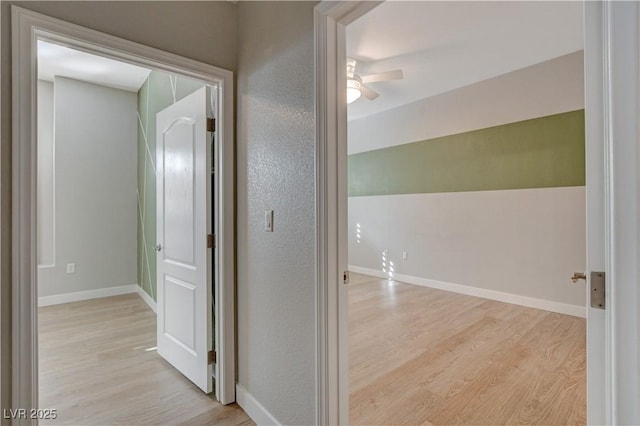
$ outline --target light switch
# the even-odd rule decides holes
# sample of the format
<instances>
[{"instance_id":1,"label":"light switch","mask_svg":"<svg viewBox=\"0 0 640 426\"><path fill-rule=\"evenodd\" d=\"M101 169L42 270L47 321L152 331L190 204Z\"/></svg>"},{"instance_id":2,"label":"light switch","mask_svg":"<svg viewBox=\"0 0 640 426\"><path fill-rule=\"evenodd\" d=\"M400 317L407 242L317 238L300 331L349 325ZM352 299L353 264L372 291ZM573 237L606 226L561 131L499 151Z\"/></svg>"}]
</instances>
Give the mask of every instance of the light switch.
<instances>
[{"instance_id":1,"label":"light switch","mask_svg":"<svg viewBox=\"0 0 640 426\"><path fill-rule=\"evenodd\" d=\"M70 274L75 273L75 263L70 263L66 265L66 270L67 274Z\"/></svg>"},{"instance_id":2,"label":"light switch","mask_svg":"<svg viewBox=\"0 0 640 426\"><path fill-rule=\"evenodd\" d=\"M265 210L264 221L264 228L265 232L273 232L273 210L267 210L266 212Z\"/></svg>"}]
</instances>

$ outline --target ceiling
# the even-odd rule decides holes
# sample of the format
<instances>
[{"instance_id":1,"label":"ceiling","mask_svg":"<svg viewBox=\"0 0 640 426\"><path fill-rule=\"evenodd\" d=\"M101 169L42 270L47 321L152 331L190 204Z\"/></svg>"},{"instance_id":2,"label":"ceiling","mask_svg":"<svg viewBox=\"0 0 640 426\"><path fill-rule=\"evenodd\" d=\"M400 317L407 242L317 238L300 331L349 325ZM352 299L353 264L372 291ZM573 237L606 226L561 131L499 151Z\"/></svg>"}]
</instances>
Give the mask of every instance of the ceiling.
<instances>
[{"instance_id":1,"label":"ceiling","mask_svg":"<svg viewBox=\"0 0 640 426\"><path fill-rule=\"evenodd\" d=\"M361 75L402 68L404 80L373 83L367 85L381 95L371 102L363 97L348 106L349 119L356 119L471 84L583 49L583 21L582 2L574 1L442 1L386 1L347 27L347 55L358 60L356 73Z\"/></svg>"},{"instance_id":2,"label":"ceiling","mask_svg":"<svg viewBox=\"0 0 640 426\"><path fill-rule=\"evenodd\" d=\"M90 54L55 44L38 40L38 78L47 81L53 81L53 77L57 75L129 91L137 92L144 82L149 74L150 70L126 63Z\"/></svg>"}]
</instances>

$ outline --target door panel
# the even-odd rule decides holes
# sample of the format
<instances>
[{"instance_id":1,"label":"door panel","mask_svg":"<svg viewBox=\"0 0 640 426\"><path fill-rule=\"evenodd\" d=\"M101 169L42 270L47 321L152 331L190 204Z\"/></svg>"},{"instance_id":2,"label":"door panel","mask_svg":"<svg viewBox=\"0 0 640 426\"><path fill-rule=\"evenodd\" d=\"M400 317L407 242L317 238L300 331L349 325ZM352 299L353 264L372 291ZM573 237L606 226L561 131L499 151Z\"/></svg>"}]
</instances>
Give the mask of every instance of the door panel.
<instances>
[{"instance_id":1,"label":"door panel","mask_svg":"<svg viewBox=\"0 0 640 426\"><path fill-rule=\"evenodd\" d=\"M164 330L165 336L170 338L181 345L193 355L196 355L195 318L195 292L196 286L179 280L179 279L165 275L164 280L164 293L166 301L172 301L169 303L165 303L164 322Z\"/></svg>"},{"instance_id":2,"label":"door panel","mask_svg":"<svg viewBox=\"0 0 640 426\"><path fill-rule=\"evenodd\" d=\"M584 2L585 40L585 128L587 217L587 299L586 303L587 315L587 424L607 424L607 396L609 392L606 377L606 310L590 308L590 271L606 271L605 252L605 231L606 227L605 202L605 141L603 104L604 100L602 88L604 77L603 73L602 24L602 2Z\"/></svg>"},{"instance_id":3,"label":"door panel","mask_svg":"<svg viewBox=\"0 0 640 426\"><path fill-rule=\"evenodd\" d=\"M209 98L208 88L204 87L167 108L157 114L157 250L158 307L157 338L158 353L206 393L212 392L212 365L208 365L208 352L213 349L212 304L212 252L207 246L207 236L211 229L211 197L210 158L208 150L206 122Z\"/></svg>"},{"instance_id":4,"label":"door panel","mask_svg":"<svg viewBox=\"0 0 640 426\"><path fill-rule=\"evenodd\" d=\"M164 260L169 260L185 266L195 267L194 246L195 223L194 212L195 189L194 163L195 151L196 121L180 117L164 133L165 150L163 183L164 187L164 226L162 232L166 248L163 253Z\"/></svg>"}]
</instances>

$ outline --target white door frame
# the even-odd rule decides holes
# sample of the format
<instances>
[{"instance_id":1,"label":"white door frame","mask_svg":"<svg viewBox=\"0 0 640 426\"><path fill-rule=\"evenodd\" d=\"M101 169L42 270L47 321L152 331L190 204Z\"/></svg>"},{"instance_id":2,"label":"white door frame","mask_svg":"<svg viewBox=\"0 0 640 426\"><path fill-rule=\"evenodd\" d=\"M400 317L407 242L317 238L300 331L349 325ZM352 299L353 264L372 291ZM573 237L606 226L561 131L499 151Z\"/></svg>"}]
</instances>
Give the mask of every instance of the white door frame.
<instances>
[{"instance_id":1,"label":"white door frame","mask_svg":"<svg viewBox=\"0 0 640 426\"><path fill-rule=\"evenodd\" d=\"M640 413L637 403L640 390L640 375L638 368L640 318L638 314L640 303L638 288L640 249L638 180L640 176L639 137L638 119L640 115L638 83L640 79L638 42L640 17L637 4L626 7L618 2L587 2L590 8L585 21L585 45L588 80L585 88L587 102L595 102L586 114L587 126L602 137L602 149L607 151L600 178L604 191L604 212L603 230L607 237L604 248L605 262L592 268L604 268L607 274L608 287L606 338L604 342L589 342L589 345L602 344L608 354L604 375L609 382L602 395L607 407L606 424L624 423L638 424ZM347 270L347 198L346 71L345 27L381 2L324 1L315 7L316 85L316 147L317 287L317 342L318 424L348 424L348 357L346 289L342 282L342 273ZM588 404L588 419L597 419L592 414Z\"/></svg>"},{"instance_id":2,"label":"white door frame","mask_svg":"<svg viewBox=\"0 0 640 426\"><path fill-rule=\"evenodd\" d=\"M219 99L218 134L220 139L217 169L220 174L218 191L220 195L220 226L218 235L220 283L216 297L220 331L217 346L217 360L220 366L216 380L217 397L225 404L235 401L235 314L234 171L233 72L50 17L12 5L12 151L12 308L12 383L11 406L15 408L38 408L37 292L36 222L37 122L36 118L37 40L44 39L76 49L144 67L185 76L219 86Z\"/></svg>"},{"instance_id":3,"label":"white door frame","mask_svg":"<svg viewBox=\"0 0 640 426\"><path fill-rule=\"evenodd\" d=\"M588 245L595 240L602 246L602 253L595 253L589 248L588 267L590 271L603 269L606 273L606 308L602 322L602 311L588 307L587 317L588 325L604 326L604 330L587 330L587 421L591 424L640 424L640 321L640 213L640 129L639 125L640 109L640 4L636 2L585 2L585 88L587 140L587 179L591 179L588 173L594 171L596 182L586 181L597 189L596 200L604 200L602 207L591 205L590 195L591 187L587 189L587 218L590 229L592 224L590 214L598 211L595 220L602 222L603 235L588 235ZM589 137L601 139L601 153L593 152ZM589 163L591 157L605 159L600 165ZM601 372L602 356L604 360L605 371ZM593 341L594 334L602 340ZM595 315L595 321L590 321L590 315Z\"/></svg>"},{"instance_id":4,"label":"white door frame","mask_svg":"<svg viewBox=\"0 0 640 426\"><path fill-rule=\"evenodd\" d=\"M316 289L317 310L316 314L317 380L317 425L348 425L348 327L347 289L343 282L343 274L347 269L347 248L346 243L347 221L347 166L346 51L345 26L374 8L382 2L323 1L314 8L316 107Z\"/></svg>"}]
</instances>

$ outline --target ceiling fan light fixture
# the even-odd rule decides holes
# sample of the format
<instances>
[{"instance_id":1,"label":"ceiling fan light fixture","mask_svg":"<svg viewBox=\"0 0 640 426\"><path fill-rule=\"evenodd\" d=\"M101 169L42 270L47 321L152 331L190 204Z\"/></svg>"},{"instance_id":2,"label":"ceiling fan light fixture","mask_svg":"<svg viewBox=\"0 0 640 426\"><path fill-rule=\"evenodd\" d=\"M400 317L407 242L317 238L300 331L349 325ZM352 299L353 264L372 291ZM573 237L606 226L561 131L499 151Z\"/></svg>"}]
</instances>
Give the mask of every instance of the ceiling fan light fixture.
<instances>
[{"instance_id":1,"label":"ceiling fan light fixture","mask_svg":"<svg viewBox=\"0 0 640 426\"><path fill-rule=\"evenodd\" d=\"M361 89L361 82L353 78L349 78L347 81L347 103L349 104L360 98L361 94L362 94Z\"/></svg>"}]
</instances>

